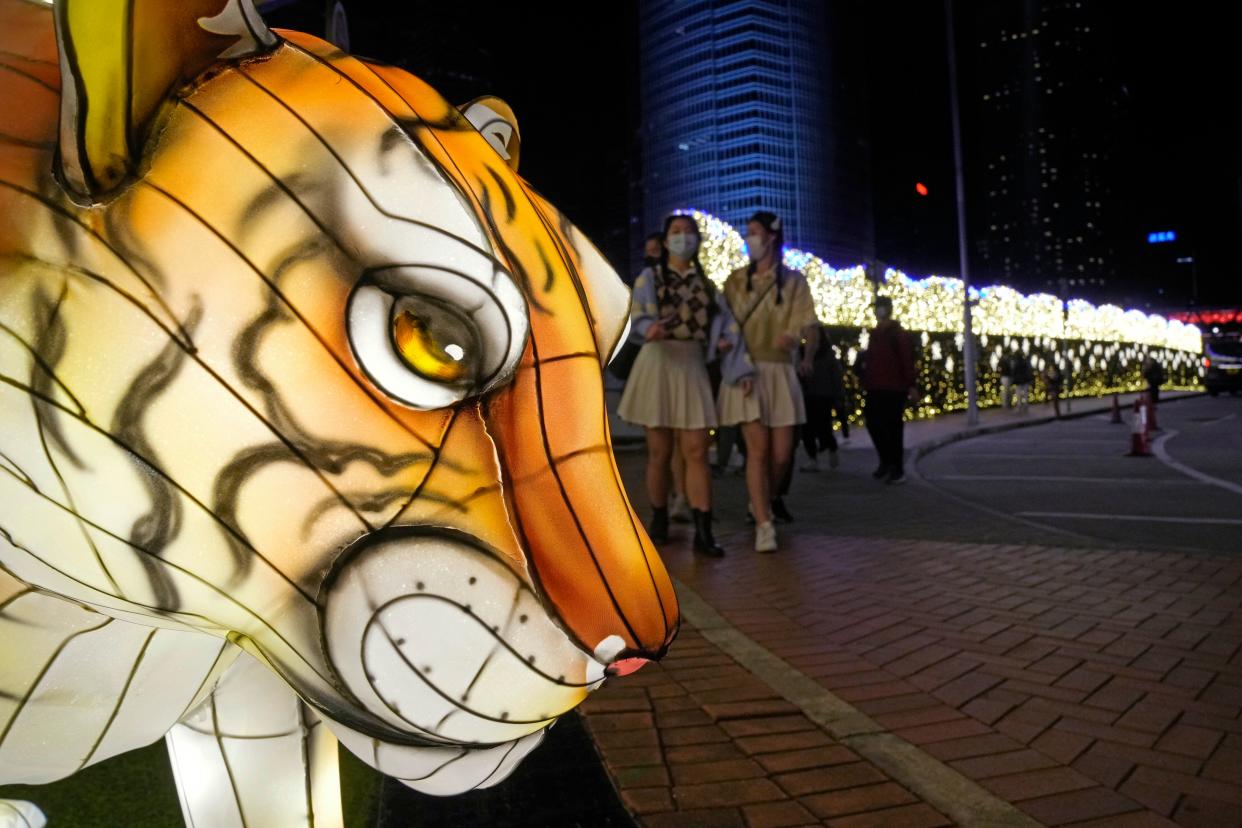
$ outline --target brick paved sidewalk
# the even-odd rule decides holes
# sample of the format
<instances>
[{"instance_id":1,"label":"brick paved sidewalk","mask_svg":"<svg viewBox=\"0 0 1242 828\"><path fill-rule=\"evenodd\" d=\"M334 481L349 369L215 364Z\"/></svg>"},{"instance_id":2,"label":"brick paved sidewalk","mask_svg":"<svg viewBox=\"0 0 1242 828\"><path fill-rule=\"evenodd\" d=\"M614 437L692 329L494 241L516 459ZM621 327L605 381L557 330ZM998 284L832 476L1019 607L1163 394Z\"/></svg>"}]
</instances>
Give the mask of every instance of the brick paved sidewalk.
<instances>
[{"instance_id":1,"label":"brick paved sidewalk","mask_svg":"<svg viewBox=\"0 0 1242 828\"><path fill-rule=\"evenodd\" d=\"M913 828L952 825L949 820L851 750L835 742L795 707L692 629L684 627L672 656L594 694L582 708L603 760L624 801L643 825L659 828L748 826L756 828L826 824L837 826L907 826Z\"/></svg>"},{"instance_id":2,"label":"brick paved sidewalk","mask_svg":"<svg viewBox=\"0 0 1242 828\"><path fill-rule=\"evenodd\" d=\"M1221 556L804 536L788 533L788 550L770 557L745 552L746 534L731 538L729 557L719 562L695 561L686 549L665 549L670 569L742 632L924 752L938 758L1044 824L1157 825L1169 817L1183 825L1242 825L1242 561ZM630 699L654 692L679 696L741 681L729 664L690 632L678 643L666 666L656 667ZM710 699L693 698L707 735L721 740L721 762L744 747L750 725L714 717ZM643 809L712 801L678 798L678 764L666 756L673 769L673 799L642 799ZM767 777L768 784L721 786L720 791L766 791L770 795L804 796ZM676 730L654 707L656 732L640 729L650 749ZM820 792L818 816L845 794ZM590 716L611 767L620 768L599 728ZM903 824L882 818L870 825Z\"/></svg>"}]
</instances>

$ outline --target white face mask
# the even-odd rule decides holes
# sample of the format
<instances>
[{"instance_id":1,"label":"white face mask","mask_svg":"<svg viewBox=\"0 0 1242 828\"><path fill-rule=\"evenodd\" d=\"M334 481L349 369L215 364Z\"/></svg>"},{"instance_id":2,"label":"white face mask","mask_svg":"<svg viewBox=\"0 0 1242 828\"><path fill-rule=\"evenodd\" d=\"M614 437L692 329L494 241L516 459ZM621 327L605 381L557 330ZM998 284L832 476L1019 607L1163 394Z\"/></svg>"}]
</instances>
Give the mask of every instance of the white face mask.
<instances>
[{"instance_id":1,"label":"white face mask","mask_svg":"<svg viewBox=\"0 0 1242 828\"><path fill-rule=\"evenodd\" d=\"M667 236L666 244L670 254L679 258L687 259L693 256L697 249L698 245L698 239L694 234L686 233L672 233Z\"/></svg>"},{"instance_id":2,"label":"white face mask","mask_svg":"<svg viewBox=\"0 0 1242 828\"><path fill-rule=\"evenodd\" d=\"M753 261L758 261L762 259L768 251L768 246L767 241L760 236L756 235L748 235L745 240L749 258Z\"/></svg>"}]
</instances>

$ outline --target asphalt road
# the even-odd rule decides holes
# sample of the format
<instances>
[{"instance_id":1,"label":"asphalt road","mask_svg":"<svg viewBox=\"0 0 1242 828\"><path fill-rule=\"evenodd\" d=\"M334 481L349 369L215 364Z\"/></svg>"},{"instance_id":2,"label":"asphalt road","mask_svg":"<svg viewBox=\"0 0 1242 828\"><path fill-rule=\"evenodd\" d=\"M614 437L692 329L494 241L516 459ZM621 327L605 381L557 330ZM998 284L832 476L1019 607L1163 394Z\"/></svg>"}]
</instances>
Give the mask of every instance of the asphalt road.
<instances>
[{"instance_id":1,"label":"asphalt road","mask_svg":"<svg viewBox=\"0 0 1242 828\"><path fill-rule=\"evenodd\" d=\"M1111 424L1107 415L1069 420L970 439L933 451L917 465L923 482L956 504L972 508L989 521L1008 520L1019 534L1024 526L1037 535L1061 534L1068 542L1242 554L1242 396L1213 398L1203 397L1171 403L1158 409L1159 431L1154 436L1152 458L1127 457L1131 426Z\"/></svg>"}]
</instances>

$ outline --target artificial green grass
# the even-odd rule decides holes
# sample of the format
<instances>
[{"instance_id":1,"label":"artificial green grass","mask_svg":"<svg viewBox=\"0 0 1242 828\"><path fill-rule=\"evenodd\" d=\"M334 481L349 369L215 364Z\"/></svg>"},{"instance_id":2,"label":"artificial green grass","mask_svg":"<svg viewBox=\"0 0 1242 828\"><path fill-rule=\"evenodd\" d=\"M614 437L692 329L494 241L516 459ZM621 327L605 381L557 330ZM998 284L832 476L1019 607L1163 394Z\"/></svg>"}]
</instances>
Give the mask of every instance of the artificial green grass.
<instances>
[{"instance_id":1,"label":"artificial green grass","mask_svg":"<svg viewBox=\"0 0 1242 828\"><path fill-rule=\"evenodd\" d=\"M162 740L144 748L129 752L89 767L66 779L46 785L0 785L0 798L27 800L39 806L47 816L49 828L110 828L115 825L130 828L181 828L183 820L165 744ZM342 797L346 828L369 828L374 824L381 778L379 774L345 750L340 750Z\"/></svg>"}]
</instances>

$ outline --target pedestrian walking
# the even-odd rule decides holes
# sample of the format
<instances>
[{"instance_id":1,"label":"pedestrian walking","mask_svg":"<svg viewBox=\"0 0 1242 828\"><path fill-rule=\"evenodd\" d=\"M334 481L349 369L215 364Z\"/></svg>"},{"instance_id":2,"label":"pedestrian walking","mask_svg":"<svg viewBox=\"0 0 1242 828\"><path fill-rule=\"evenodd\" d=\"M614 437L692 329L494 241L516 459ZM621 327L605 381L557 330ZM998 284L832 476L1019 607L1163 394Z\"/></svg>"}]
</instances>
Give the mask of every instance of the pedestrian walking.
<instances>
[{"instance_id":1,"label":"pedestrian walking","mask_svg":"<svg viewBox=\"0 0 1242 828\"><path fill-rule=\"evenodd\" d=\"M1008 411L1012 406L1012 398L1014 382L1014 353L1010 351L1005 353L1001 358L998 365L998 371L1000 379L1002 408Z\"/></svg>"},{"instance_id":2,"label":"pedestrian walking","mask_svg":"<svg viewBox=\"0 0 1242 828\"><path fill-rule=\"evenodd\" d=\"M876 299L874 310L877 323L870 334L865 356L861 363L863 369L862 380L865 393L864 410L866 425L879 458L879 464L873 474L874 478L890 484L904 484L904 411L907 404L917 401L916 378L912 344L906 332L892 314L892 300L881 295Z\"/></svg>"},{"instance_id":3,"label":"pedestrian walking","mask_svg":"<svg viewBox=\"0 0 1242 828\"><path fill-rule=\"evenodd\" d=\"M771 212L757 212L748 222L746 243L750 264L733 272L724 285L719 337L713 343L722 354L722 383L717 402L722 426L740 425L746 449L746 476L751 514L756 523L755 550L768 553L778 549L773 517L786 522L793 520L781 498L775 496L792 460L795 427L805 422L805 405L797 374L811 372L811 357L818 345L818 324L810 291L805 277L782 264L784 235L781 220ZM806 344L807 355L794 367L800 344Z\"/></svg>"},{"instance_id":4,"label":"pedestrian walking","mask_svg":"<svg viewBox=\"0 0 1242 828\"><path fill-rule=\"evenodd\" d=\"M1047 394L1053 406L1055 420L1061 418L1060 402L1064 383L1064 377L1054 358L1053 359L1048 361L1043 374Z\"/></svg>"},{"instance_id":5,"label":"pedestrian walking","mask_svg":"<svg viewBox=\"0 0 1242 828\"><path fill-rule=\"evenodd\" d=\"M1158 402L1161 386L1167 379L1166 373L1161 363L1150 354L1145 357L1142 368L1142 375L1147 385L1147 393L1152 404Z\"/></svg>"},{"instance_id":6,"label":"pedestrian walking","mask_svg":"<svg viewBox=\"0 0 1242 828\"><path fill-rule=\"evenodd\" d=\"M1017 408L1020 414L1026 414L1029 410L1029 398L1031 385L1034 380L1034 372L1029 357L1021 351L1015 351L1012 356L1011 366L1012 370L1012 380Z\"/></svg>"},{"instance_id":7,"label":"pedestrian walking","mask_svg":"<svg viewBox=\"0 0 1242 828\"><path fill-rule=\"evenodd\" d=\"M821 454L827 450L829 467L835 469L839 464L838 444L834 434L834 405L844 397L843 370L826 327L820 326L818 347L812 356L810 372L805 376L800 377L806 406L806 422L801 429L802 444L808 458L800 468L804 471L820 471L819 459Z\"/></svg>"},{"instance_id":8,"label":"pedestrian walking","mask_svg":"<svg viewBox=\"0 0 1242 828\"><path fill-rule=\"evenodd\" d=\"M643 342L624 390L618 411L622 419L645 428L648 453L645 483L653 513L647 530L655 542L668 540L668 501L671 484L671 455L679 450L685 462L685 487L695 527L694 551L713 558L725 554L713 536L711 522L711 476L707 461L708 431L718 423L706 365L705 350L718 308L718 293L697 259L701 241L698 226L690 216L671 215L665 220L660 261L644 270L635 282L631 309L632 335Z\"/></svg>"}]
</instances>

